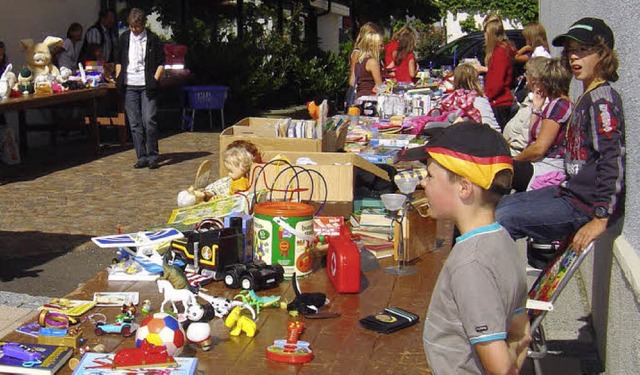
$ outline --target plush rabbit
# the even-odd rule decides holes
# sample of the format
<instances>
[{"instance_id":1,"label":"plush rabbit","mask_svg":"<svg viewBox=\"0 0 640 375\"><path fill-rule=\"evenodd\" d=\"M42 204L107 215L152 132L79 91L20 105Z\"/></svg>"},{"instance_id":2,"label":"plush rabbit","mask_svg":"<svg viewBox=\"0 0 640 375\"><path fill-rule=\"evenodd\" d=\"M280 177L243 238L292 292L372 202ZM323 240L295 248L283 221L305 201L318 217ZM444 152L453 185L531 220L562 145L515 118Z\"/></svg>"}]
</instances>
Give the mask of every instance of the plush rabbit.
<instances>
[{"instance_id":1,"label":"plush rabbit","mask_svg":"<svg viewBox=\"0 0 640 375\"><path fill-rule=\"evenodd\" d=\"M50 74L56 78L60 73L58 69L52 62L51 48L61 45L63 41L62 39L57 37L47 36L44 41L40 43L36 43L31 39L24 39L20 41L21 50L25 53L25 59L26 65L32 72L34 77L37 77L43 74Z\"/></svg>"}]
</instances>

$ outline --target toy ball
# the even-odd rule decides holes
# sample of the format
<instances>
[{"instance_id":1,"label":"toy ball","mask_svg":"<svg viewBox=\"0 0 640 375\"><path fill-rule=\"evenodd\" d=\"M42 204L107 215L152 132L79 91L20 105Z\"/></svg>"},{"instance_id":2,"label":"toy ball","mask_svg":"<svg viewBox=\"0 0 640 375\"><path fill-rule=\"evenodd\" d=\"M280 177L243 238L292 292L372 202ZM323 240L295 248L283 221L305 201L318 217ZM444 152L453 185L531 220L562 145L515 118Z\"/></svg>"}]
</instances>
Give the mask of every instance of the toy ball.
<instances>
[{"instance_id":1,"label":"toy ball","mask_svg":"<svg viewBox=\"0 0 640 375\"><path fill-rule=\"evenodd\" d=\"M177 319L166 313L158 312L144 319L136 332L136 346L141 347L142 343L145 339L151 344L158 346L165 346L169 355L174 356L179 355L185 343L185 334Z\"/></svg>"}]
</instances>

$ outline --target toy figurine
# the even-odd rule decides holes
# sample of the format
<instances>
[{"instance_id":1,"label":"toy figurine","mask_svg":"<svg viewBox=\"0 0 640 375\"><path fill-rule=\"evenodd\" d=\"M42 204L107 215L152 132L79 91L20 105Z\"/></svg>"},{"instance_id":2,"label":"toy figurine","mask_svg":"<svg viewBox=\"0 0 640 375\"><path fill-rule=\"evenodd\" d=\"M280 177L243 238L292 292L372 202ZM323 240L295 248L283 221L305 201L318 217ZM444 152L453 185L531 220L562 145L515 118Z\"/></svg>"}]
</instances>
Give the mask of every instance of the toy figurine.
<instances>
[{"instance_id":1,"label":"toy figurine","mask_svg":"<svg viewBox=\"0 0 640 375\"><path fill-rule=\"evenodd\" d=\"M197 345L205 351L211 350L211 328L208 322L215 317L214 309L210 304L202 305L195 301L189 304L185 313L187 320L182 326L185 330L187 339L192 343Z\"/></svg>"},{"instance_id":2,"label":"toy figurine","mask_svg":"<svg viewBox=\"0 0 640 375\"><path fill-rule=\"evenodd\" d=\"M241 332L245 332L248 337L254 337L257 329L256 323L248 317L241 314L243 308L239 307L236 307L230 312L225 320L225 326L228 328L233 328L230 332L230 336L239 336Z\"/></svg>"},{"instance_id":3,"label":"toy figurine","mask_svg":"<svg viewBox=\"0 0 640 375\"><path fill-rule=\"evenodd\" d=\"M222 297L211 296L206 294L200 291L197 295L209 303L213 307L214 311L216 317L223 318L235 307L238 306L242 308L245 308L250 311L254 320L256 319L256 314L253 308L248 304L244 302L232 300Z\"/></svg>"},{"instance_id":4,"label":"toy figurine","mask_svg":"<svg viewBox=\"0 0 640 375\"><path fill-rule=\"evenodd\" d=\"M160 308L160 312L164 312L164 307L167 302L171 302L174 314L178 314L178 310L175 303L177 301L181 302L183 306L185 313L187 308L190 303L195 303L195 296L190 290L186 289L175 289L168 280L158 279L157 282L159 292L164 293L164 299Z\"/></svg>"},{"instance_id":5,"label":"toy figurine","mask_svg":"<svg viewBox=\"0 0 640 375\"><path fill-rule=\"evenodd\" d=\"M319 309L330 302L324 293L301 293L297 281L296 274L294 271L292 279L292 284L296 297L287 306L287 310L291 312L297 311L296 312L304 315L308 315L318 313Z\"/></svg>"},{"instance_id":6,"label":"toy figurine","mask_svg":"<svg viewBox=\"0 0 640 375\"><path fill-rule=\"evenodd\" d=\"M287 307L286 303L281 302L281 296L264 296L262 297L257 295L254 290L241 290L238 295L234 296L234 299L239 299L243 301L246 305L254 307L257 313L259 314L261 308L268 307L274 307L284 309Z\"/></svg>"},{"instance_id":7,"label":"toy figurine","mask_svg":"<svg viewBox=\"0 0 640 375\"><path fill-rule=\"evenodd\" d=\"M288 334L286 340L274 340L273 344L266 349L266 357L269 359L280 362L296 364L310 362L313 358L313 353L309 347L311 345L307 342L298 340L304 328L304 323L299 321L291 321L288 325Z\"/></svg>"},{"instance_id":8,"label":"toy figurine","mask_svg":"<svg viewBox=\"0 0 640 375\"><path fill-rule=\"evenodd\" d=\"M150 300L146 299L143 302L143 304L141 310L143 314L148 314L151 310L151 304Z\"/></svg>"}]
</instances>

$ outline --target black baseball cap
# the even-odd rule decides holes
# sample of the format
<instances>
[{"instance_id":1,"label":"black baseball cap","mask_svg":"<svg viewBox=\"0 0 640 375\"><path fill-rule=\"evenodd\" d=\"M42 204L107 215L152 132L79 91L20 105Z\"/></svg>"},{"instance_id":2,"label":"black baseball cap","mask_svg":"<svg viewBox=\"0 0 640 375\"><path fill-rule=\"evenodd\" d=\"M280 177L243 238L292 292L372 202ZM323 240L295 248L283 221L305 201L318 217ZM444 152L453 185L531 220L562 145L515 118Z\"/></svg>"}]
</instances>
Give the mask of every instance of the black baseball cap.
<instances>
[{"instance_id":1,"label":"black baseball cap","mask_svg":"<svg viewBox=\"0 0 640 375\"><path fill-rule=\"evenodd\" d=\"M557 47L562 47L567 39L571 39L583 44L590 45L596 45L596 36L599 36L603 38L606 45L613 50L614 46L614 36L611 29L602 19L592 18L582 18L576 22L570 27L568 32L560 35L554 38L552 44Z\"/></svg>"},{"instance_id":2,"label":"black baseball cap","mask_svg":"<svg viewBox=\"0 0 640 375\"><path fill-rule=\"evenodd\" d=\"M404 161L418 160L424 161L431 157L446 169L469 180L482 188L508 194L504 187L493 186L493 181L496 174L503 170L513 171L513 160L508 146L502 135L487 125L469 121L449 126L434 139L430 140L425 146L402 150L398 155L398 159Z\"/></svg>"}]
</instances>

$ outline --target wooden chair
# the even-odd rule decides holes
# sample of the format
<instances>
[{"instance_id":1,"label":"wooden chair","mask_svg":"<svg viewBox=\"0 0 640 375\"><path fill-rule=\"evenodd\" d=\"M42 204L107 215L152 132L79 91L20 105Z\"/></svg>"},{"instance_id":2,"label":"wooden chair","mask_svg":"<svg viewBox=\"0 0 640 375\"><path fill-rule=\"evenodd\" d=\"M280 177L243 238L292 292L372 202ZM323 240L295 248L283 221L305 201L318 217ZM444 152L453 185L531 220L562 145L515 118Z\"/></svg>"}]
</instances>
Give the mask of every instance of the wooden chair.
<instances>
[{"instance_id":1,"label":"wooden chair","mask_svg":"<svg viewBox=\"0 0 640 375\"><path fill-rule=\"evenodd\" d=\"M534 371L536 375L541 375L542 371L540 363L540 359L544 358L548 352L545 334L542 322L547 313L553 310L553 305L562 291L568 283L585 258L592 251L594 244L592 241L582 253L576 254L571 245L562 253L540 274L535 282L529 290L529 299L527 302L527 308L530 316L532 340L528 352L528 357L532 359L534 366Z\"/></svg>"}]
</instances>

